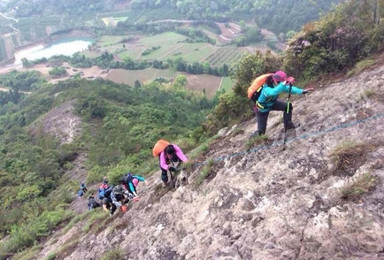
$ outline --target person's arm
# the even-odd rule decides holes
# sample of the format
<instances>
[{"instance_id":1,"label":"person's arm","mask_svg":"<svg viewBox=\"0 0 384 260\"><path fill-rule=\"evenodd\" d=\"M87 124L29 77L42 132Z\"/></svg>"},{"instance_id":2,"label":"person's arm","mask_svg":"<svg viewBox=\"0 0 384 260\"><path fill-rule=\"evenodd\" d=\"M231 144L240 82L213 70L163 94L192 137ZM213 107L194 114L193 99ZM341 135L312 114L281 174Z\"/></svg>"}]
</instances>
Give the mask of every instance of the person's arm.
<instances>
[{"instance_id":1,"label":"person's arm","mask_svg":"<svg viewBox=\"0 0 384 260\"><path fill-rule=\"evenodd\" d=\"M186 156L184 154L180 148L180 147L175 144L172 144L175 149L176 153L176 154L181 161L186 162L188 160Z\"/></svg>"},{"instance_id":2,"label":"person's arm","mask_svg":"<svg viewBox=\"0 0 384 260\"><path fill-rule=\"evenodd\" d=\"M269 96L276 96L283 92L284 92L288 93L290 90L291 94L303 94L303 90L299 88L296 86L292 86L291 91L289 84L285 84L282 82L280 82L276 87L272 88L267 88L263 89L263 94L268 97Z\"/></svg>"},{"instance_id":3,"label":"person's arm","mask_svg":"<svg viewBox=\"0 0 384 260\"><path fill-rule=\"evenodd\" d=\"M134 175L132 176L142 182L145 181L145 178L141 176L137 175Z\"/></svg>"},{"instance_id":4,"label":"person's arm","mask_svg":"<svg viewBox=\"0 0 384 260\"><path fill-rule=\"evenodd\" d=\"M136 197L138 197L137 192L136 194L135 188L132 182L129 182L129 185L128 183L130 191L132 191L132 194ZM128 194L128 191L127 192Z\"/></svg>"},{"instance_id":5,"label":"person's arm","mask_svg":"<svg viewBox=\"0 0 384 260\"><path fill-rule=\"evenodd\" d=\"M141 182L145 182L145 183L148 187L149 184L147 180L143 177L138 175L134 175L135 179L136 178Z\"/></svg>"},{"instance_id":6,"label":"person's arm","mask_svg":"<svg viewBox=\"0 0 384 260\"><path fill-rule=\"evenodd\" d=\"M160 167L165 170L168 170L168 165L166 164L165 153L164 151L160 153Z\"/></svg>"},{"instance_id":7,"label":"person's arm","mask_svg":"<svg viewBox=\"0 0 384 260\"><path fill-rule=\"evenodd\" d=\"M106 204L103 203L102 207L104 211L108 212L109 214L109 211L106 205Z\"/></svg>"}]
</instances>

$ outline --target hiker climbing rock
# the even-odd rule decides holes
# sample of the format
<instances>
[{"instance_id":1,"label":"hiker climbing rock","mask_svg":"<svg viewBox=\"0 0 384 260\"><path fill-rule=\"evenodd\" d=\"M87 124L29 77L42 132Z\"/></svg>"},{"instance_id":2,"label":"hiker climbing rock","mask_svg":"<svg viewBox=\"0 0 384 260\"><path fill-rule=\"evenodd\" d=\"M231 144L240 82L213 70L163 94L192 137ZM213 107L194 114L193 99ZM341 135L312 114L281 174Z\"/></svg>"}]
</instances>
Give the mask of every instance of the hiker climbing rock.
<instances>
[{"instance_id":1,"label":"hiker climbing rock","mask_svg":"<svg viewBox=\"0 0 384 260\"><path fill-rule=\"evenodd\" d=\"M267 121L270 110L284 111L283 120L285 130L295 129L296 125L292 121L292 110L293 108L291 103L289 103L290 94L305 94L315 89L311 88L301 89L296 86L293 86L294 78L292 77L287 78L286 72L278 71L273 74L267 74L263 79L263 83L260 79L257 83L261 83L258 89L253 84L248 90L248 97L255 101L255 108L258 130L251 135L251 137L266 134ZM287 102L285 102L278 100L278 95L283 92L288 93L289 97ZM256 100L251 97L258 91L258 95ZM255 81L261 78L262 76L255 80Z\"/></svg>"},{"instance_id":2,"label":"hiker climbing rock","mask_svg":"<svg viewBox=\"0 0 384 260\"><path fill-rule=\"evenodd\" d=\"M149 185L147 181L144 177L137 175L131 174L133 173L128 172L123 176L122 180L124 183L125 187L128 191L129 193L138 198L138 196L136 188L137 187L139 182L145 182L147 186Z\"/></svg>"},{"instance_id":3,"label":"hiker climbing rock","mask_svg":"<svg viewBox=\"0 0 384 260\"><path fill-rule=\"evenodd\" d=\"M168 182L168 169L171 173L171 171L176 171L175 167L171 166L169 166L169 164L174 163L178 163L185 162L188 160L180 148L180 147L175 144L171 144L167 141L160 139L155 145L153 149L153 154L155 157L159 156L159 160L161 171L162 171L161 178L163 182L164 188Z\"/></svg>"},{"instance_id":4,"label":"hiker climbing rock","mask_svg":"<svg viewBox=\"0 0 384 260\"><path fill-rule=\"evenodd\" d=\"M99 185L98 194L98 198L101 200L105 198L105 197L109 197L110 194L113 188L113 186L110 186L108 183L107 177L104 177L102 182L100 186Z\"/></svg>"},{"instance_id":5,"label":"hiker climbing rock","mask_svg":"<svg viewBox=\"0 0 384 260\"><path fill-rule=\"evenodd\" d=\"M77 193L78 197L82 197L87 191L87 189L84 183L81 183L80 185L80 189Z\"/></svg>"},{"instance_id":6,"label":"hiker climbing rock","mask_svg":"<svg viewBox=\"0 0 384 260\"><path fill-rule=\"evenodd\" d=\"M124 184L124 182L120 182L120 184L114 187L110 195L110 199L112 203L110 209L110 215L112 216L116 209L121 207L122 211L126 211L126 207L122 207L132 199L133 199L133 195L129 193L127 189L125 189Z\"/></svg>"},{"instance_id":7,"label":"hiker climbing rock","mask_svg":"<svg viewBox=\"0 0 384 260\"><path fill-rule=\"evenodd\" d=\"M81 191L82 189L85 194L87 191L87 189L85 183L81 183L80 187L81 189Z\"/></svg>"},{"instance_id":8,"label":"hiker climbing rock","mask_svg":"<svg viewBox=\"0 0 384 260\"><path fill-rule=\"evenodd\" d=\"M100 203L97 202L95 198L93 193L88 197L87 201L88 199L88 209L90 210L101 206Z\"/></svg>"}]
</instances>

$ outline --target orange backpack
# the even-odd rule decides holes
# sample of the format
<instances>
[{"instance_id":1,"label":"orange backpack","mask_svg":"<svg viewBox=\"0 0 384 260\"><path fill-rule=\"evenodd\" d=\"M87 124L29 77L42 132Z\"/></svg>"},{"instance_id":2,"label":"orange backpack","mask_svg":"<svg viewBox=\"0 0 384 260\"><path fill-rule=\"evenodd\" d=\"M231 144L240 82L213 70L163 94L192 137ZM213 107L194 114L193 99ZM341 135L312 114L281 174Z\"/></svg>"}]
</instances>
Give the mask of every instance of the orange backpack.
<instances>
[{"instance_id":1,"label":"orange backpack","mask_svg":"<svg viewBox=\"0 0 384 260\"><path fill-rule=\"evenodd\" d=\"M272 75L274 74L272 73L267 73L269 74L264 74L256 78L248 89L248 98L254 101L255 102L257 102L258 98L260 95L262 88L265 83L267 78Z\"/></svg>"},{"instance_id":2,"label":"orange backpack","mask_svg":"<svg viewBox=\"0 0 384 260\"><path fill-rule=\"evenodd\" d=\"M158 157L162 151L164 151L165 148L169 145L171 144L168 141L161 139L157 141L153 148L153 155L154 157Z\"/></svg>"}]
</instances>

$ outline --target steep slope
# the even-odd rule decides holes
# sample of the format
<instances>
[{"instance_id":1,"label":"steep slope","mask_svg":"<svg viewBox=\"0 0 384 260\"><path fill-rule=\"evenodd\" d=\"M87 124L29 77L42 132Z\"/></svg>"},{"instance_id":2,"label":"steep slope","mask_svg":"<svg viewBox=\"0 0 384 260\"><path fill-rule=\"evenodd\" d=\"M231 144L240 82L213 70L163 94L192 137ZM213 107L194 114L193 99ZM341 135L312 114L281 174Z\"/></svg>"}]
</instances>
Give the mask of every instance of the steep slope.
<instances>
[{"instance_id":1,"label":"steep slope","mask_svg":"<svg viewBox=\"0 0 384 260\"><path fill-rule=\"evenodd\" d=\"M92 227L88 233L84 232L84 222L79 222L66 232L58 232L48 240L37 258L42 259L55 252L56 259L98 259L107 252L121 252L123 259L353 259L357 258L374 259L384 258L384 168L384 95L382 83L384 79L384 65L348 79L317 89L314 93L294 99L294 118L303 125L294 132L290 132L284 150L281 117L280 113L271 113L267 130L270 139L246 152L246 146L249 135L257 128L254 121L247 122L229 130L223 129L220 136L210 146L210 150L197 159L206 162L213 160L210 174L201 185L196 187L195 182L204 164L196 164L187 170L188 184L172 192L160 189L158 172L148 179L152 187L141 186L141 200L133 205L127 213L103 222L105 226ZM360 182L363 176L368 176L369 190L360 198L347 196L342 192L348 190L349 185ZM333 160L345 143L352 141L357 143L338 161Z\"/></svg>"}]
</instances>

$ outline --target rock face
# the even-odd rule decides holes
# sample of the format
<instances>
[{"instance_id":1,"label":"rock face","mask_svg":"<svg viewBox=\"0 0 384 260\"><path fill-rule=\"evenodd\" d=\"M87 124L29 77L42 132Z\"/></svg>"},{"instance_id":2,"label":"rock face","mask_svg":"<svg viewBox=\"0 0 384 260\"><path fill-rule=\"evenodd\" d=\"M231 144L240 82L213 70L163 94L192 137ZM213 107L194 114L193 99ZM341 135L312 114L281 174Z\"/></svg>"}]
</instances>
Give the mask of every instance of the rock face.
<instances>
[{"instance_id":1,"label":"rock face","mask_svg":"<svg viewBox=\"0 0 384 260\"><path fill-rule=\"evenodd\" d=\"M210 150L199 157L206 162L213 160L209 165L196 164L187 170L188 182L172 192L164 189L159 184L160 172L149 178L150 187L140 186L141 201L131 205L127 213L100 220L99 227L91 227L88 232L83 231L84 222L80 222L67 231L59 231L47 241L37 259L42 259L55 251L57 259L97 259L109 252L120 252L122 259L320 259L384 259L384 128L384 66L349 79L321 88L310 94L293 99L295 123L301 123L301 127L288 133L284 148L281 112L271 112L267 128L268 140L250 150L246 149L248 138L257 127L254 121L244 123L235 127L244 131L223 130L220 136L210 145ZM354 157L346 159L346 166L342 169L332 159L332 155L341 144L352 141L367 147ZM357 200L343 199L343 192L367 173L375 184ZM203 167L210 168L210 173L199 186L195 182Z\"/></svg>"},{"instance_id":2,"label":"rock face","mask_svg":"<svg viewBox=\"0 0 384 260\"><path fill-rule=\"evenodd\" d=\"M80 136L82 131L82 121L80 116L75 115L74 110L74 100L68 101L53 109L42 118L38 123L34 125L31 129L32 134L40 129L45 133L53 135L56 137L60 144L67 144L73 142L74 138Z\"/></svg>"}]
</instances>

